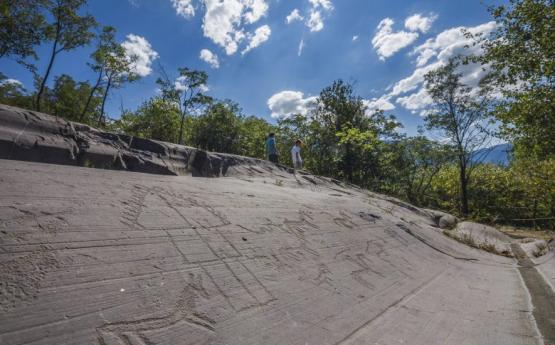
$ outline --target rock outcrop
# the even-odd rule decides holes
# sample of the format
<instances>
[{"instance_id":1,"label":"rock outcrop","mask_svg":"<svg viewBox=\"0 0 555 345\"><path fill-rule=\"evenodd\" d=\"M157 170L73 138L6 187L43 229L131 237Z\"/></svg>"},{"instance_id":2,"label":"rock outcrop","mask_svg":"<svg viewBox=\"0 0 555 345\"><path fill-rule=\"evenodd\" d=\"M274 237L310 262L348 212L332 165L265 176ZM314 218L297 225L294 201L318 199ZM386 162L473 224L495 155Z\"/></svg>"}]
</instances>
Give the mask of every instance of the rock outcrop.
<instances>
[{"instance_id":1,"label":"rock outcrop","mask_svg":"<svg viewBox=\"0 0 555 345\"><path fill-rule=\"evenodd\" d=\"M9 159L119 170L168 175L188 175L207 177L225 176L233 173L233 168L253 166L265 169L276 168L264 161L235 155L212 153L185 146L101 131L86 125L69 121L41 113L8 106L0 105L0 159Z\"/></svg>"},{"instance_id":2,"label":"rock outcrop","mask_svg":"<svg viewBox=\"0 0 555 345\"><path fill-rule=\"evenodd\" d=\"M555 285L555 262L551 253L534 262L523 254L514 259L475 249L444 235L442 227L451 228L455 221L445 214L422 209L393 198L369 192L341 182L300 172L293 174L284 167L249 158L205 152L181 146L113 134L41 114L8 107L0 107L0 345L94 344L99 345L205 345L312 344L326 345L373 344L483 344L498 345L555 343L553 313L555 301L548 284ZM454 231L497 237L477 225L461 223ZM221 178L197 178L193 176L226 176Z\"/></svg>"}]
</instances>

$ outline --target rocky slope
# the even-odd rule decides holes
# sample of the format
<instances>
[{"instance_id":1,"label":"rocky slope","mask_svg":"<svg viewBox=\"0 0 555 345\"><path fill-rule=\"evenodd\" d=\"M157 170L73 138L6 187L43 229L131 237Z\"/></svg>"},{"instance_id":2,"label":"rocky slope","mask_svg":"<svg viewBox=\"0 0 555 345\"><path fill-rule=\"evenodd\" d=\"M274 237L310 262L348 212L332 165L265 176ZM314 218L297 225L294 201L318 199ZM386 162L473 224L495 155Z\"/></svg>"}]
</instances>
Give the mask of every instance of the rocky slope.
<instances>
[{"instance_id":1,"label":"rocky slope","mask_svg":"<svg viewBox=\"0 0 555 345\"><path fill-rule=\"evenodd\" d=\"M555 260L552 251L536 260L519 251L516 259L497 255L468 246L444 235L440 226L456 228L457 219L443 213L423 209L332 180L305 174L293 174L282 168L248 158L202 152L189 148L103 133L89 127L14 108L0 108L0 224L0 344L97 344L101 345L206 344L551 344L554 340L552 286L555 282ZM86 168L79 165L111 168L116 170ZM467 224L459 229L462 234L470 230ZM194 176L226 176L209 179Z\"/></svg>"},{"instance_id":2,"label":"rocky slope","mask_svg":"<svg viewBox=\"0 0 555 345\"><path fill-rule=\"evenodd\" d=\"M239 156L210 153L185 146L100 131L92 127L45 114L0 104L0 159L13 159L48 163L61 164L169 175L187 175L211 177L231 174L230 168L254 165L269 168L268 164L264 161Z\"/></svg>"}]
</instances>

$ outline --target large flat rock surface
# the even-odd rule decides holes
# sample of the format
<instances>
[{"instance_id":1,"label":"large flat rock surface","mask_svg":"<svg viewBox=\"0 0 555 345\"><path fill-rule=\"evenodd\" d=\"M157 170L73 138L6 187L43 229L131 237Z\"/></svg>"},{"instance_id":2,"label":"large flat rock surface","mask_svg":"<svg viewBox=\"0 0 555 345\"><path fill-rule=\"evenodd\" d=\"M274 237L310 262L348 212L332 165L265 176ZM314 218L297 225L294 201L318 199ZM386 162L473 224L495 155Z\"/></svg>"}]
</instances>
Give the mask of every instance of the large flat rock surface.
<instances>
[{"instance_id":1,"label":"large flat rock surface","mask_svg":"<svg viewBox=\"0 0 555 345\"><path fill-rule=\"evenodd\" d=\"M387 198L339 185L318 183L309 178L281 172L218 178L199 178L188 176L166 176L36 163L0 160L0 345L31 344L165 345L228 344L414 344L541 344L529 295L514 259L496 256L461 244L441 233L427 213Z\"/></svg>"}]
</instances>

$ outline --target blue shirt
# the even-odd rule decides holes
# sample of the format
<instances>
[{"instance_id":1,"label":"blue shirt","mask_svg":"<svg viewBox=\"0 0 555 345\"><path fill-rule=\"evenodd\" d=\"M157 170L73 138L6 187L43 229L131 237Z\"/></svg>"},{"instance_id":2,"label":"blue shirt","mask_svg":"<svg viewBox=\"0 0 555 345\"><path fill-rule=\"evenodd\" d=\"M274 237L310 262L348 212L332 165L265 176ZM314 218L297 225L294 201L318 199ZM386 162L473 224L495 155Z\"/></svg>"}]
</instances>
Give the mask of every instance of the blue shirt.
<instances>
[{"instance_id":1,"label":"blue shirt","mask_svg":"<svg viewBox=\"0 0 555 345\"><path fill-rule=\"evenodd\" d=\"M275 138L271 137L267 139L266 144L266 152L268 155L273 154L277 154L276 144L275 142Z\"/></svg>"}]
</instances>

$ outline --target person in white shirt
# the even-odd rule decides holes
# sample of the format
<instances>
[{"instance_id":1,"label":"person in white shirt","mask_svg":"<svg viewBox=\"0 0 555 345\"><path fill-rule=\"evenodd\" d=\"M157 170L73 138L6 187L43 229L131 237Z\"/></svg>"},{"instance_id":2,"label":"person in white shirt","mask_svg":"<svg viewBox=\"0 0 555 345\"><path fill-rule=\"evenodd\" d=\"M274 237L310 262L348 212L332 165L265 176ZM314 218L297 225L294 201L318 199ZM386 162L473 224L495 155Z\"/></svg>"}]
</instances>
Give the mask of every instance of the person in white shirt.
<instances>
[{"instance_id":1,"label":"person in white shirt","mask_svg":"<svg viewBox=\"0 0 555 345\"><path fill-rule=\"evenodd\" d=\"M295 144L291 150L292 158L293 165L295 170L302 169L302 166L303 162L300 154L301 150L302 141L300 140L296 140Z\"/></svg>"}]
</instances>

